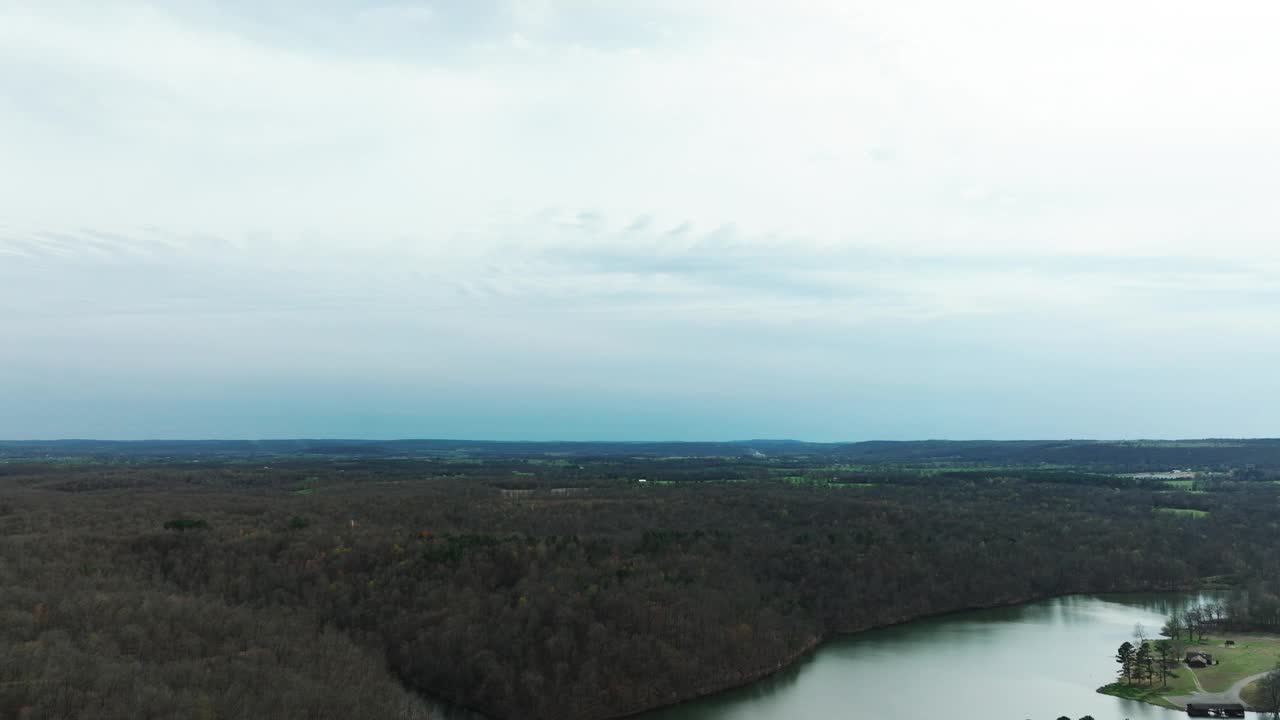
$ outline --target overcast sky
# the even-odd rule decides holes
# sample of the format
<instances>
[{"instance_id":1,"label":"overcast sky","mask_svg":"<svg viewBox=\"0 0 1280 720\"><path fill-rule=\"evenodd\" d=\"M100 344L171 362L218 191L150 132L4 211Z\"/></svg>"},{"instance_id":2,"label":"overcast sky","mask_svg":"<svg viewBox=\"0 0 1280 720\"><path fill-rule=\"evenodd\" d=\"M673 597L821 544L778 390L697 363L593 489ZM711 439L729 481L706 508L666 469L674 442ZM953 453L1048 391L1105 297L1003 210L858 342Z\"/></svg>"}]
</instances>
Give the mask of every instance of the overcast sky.
<instances>
[{"instance_id":1,"label":"overcast sky","mask_svg":"<svg viewBox=\"0 0 1280 720\"><path fill-rule=\"evenodd\" d=\"M815 439L1280 436L1280 92L1280 5L1275 2L942 0L767 2L760 0L155 0L0 0L0 438L440 437L546 439Z\"/></svg>"}]
</instances>

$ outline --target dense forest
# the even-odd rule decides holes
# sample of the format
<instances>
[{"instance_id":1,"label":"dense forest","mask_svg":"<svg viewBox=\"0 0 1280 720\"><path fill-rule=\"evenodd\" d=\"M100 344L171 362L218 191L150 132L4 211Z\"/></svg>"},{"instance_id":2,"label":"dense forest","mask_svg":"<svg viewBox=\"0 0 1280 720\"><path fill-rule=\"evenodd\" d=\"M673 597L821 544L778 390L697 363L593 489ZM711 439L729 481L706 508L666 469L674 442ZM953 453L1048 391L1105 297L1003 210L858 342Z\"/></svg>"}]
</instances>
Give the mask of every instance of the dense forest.
<instances>
[{"instance_id":1,"label":"dense forest","mask_svg":"<svg viewBox=\"0 0 1280 720\"><path fill-rule=\"evenodd\" d=\"M917 447L916 458L856 463L801 448L752 442L741 455L679 455L526 447L526 454L442 446L426 450L298 441L293 447L169 447L6 445L0 455L0 718L419 718L427 714L415 691L478 709L496 718L612 718L733 686L775 671L830 636L937 613L1069 593L1193 588L1207 581L1242 586L1280 576L1280 487L1269 481L1271 446L1248 449L1234 466L1213 441L1179 451L1204 452L1195 484L1124 475L1151 468L1145 462L1107 472L1102 460L1072 467L1034 462L946 460ZM1258 622L1280 618L1259 592Z\"/></svg>"}]
</instances>

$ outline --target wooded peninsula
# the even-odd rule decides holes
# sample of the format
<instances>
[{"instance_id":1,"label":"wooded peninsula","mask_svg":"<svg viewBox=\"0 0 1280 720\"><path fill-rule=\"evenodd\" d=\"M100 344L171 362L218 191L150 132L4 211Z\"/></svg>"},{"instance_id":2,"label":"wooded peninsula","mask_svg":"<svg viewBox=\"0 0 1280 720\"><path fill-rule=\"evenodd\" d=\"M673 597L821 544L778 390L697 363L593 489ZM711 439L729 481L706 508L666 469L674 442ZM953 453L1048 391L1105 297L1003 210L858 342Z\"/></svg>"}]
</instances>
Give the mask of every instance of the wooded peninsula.
<instances>
[{"instance_id":1,"label":"wooded peninsula","mask_svg":"<svg viewBox=\"0 0 1280 720\"><path fill-rule=\"evenodd\" d=\"M748 683L792 663L827 638L929 615L1066 594L1224 588L1246 597L1251 629L1280 632L1280 440L1206 440L1173 442L879 443L488 443L449 441L102 442L0 443L0 718L426 718L425 697L441 698L503 720L593 720L618 717Z\"/></svg>"}]
</instances>

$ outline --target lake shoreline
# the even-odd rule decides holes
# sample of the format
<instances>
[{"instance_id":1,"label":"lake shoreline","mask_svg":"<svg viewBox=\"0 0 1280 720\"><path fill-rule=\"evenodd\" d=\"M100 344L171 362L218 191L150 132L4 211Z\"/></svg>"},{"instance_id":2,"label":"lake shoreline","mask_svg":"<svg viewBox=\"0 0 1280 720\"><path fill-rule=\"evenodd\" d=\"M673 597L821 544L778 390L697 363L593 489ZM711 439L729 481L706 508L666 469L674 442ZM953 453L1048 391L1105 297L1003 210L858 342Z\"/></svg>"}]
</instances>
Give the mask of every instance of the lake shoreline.
<instances>
[{"instance_id":1,"label":"lake shoreline","mask_svg":"<svg viewBox=\"0 0 1280 720\"><path fill-rule=\"evenodd\" d=\"M728 693L754 684L798 665L830 642L874 631L888 629L925 620L938 619L970 612L1001 609L1075 596L1100 597L1157 593L1178 593L1195 592L1198 588L1123 590L1100 592L1079 591L1038 595L969 606L897 619L888 622L871 624L851 629L843 629L825 634L771 670L755 675L749 679L716 685L710 690L670 702L653 704L638 709L604 717L599 720L629 720L647 713Z\"/></svg>"},{"instance_id":2,"label":"lake shoreline","mask_svg":"<svg viewBox=\"0 0 1280 720\"><path fill-rule=\"evenodd\" d=\"M889 629L922 621L940 619L971 612L1003 609L1070 597L1084 596L1105 599L1109 597L1169 593L1187 593L1203 589L1198 587L1180 588L1108 590L1100 592L1081 590L1059 593L1039 594L959 607L943 611L904 616L887 621L849 627L808 638L802 646L782 659L763 668L743 671L735 677L705 684L694 693L678 697L642 703L620 712L591 716L591 720L633 720L645 714L731 693L768 679L801 664L829 643L871 632ZM468 720L510 720L455 702L444 694L416 691L423 697L469 715ZM1166 709L1172 708L1154 703L1144 703Z\"/></svg>"},{"instance_id":3,"label":"lake shoreline","mask_svg":"<svg viewBox=\"0 0 1280 720\"><path fill-rule=\"evenodd\" d=\"M1187 652L1212 653L1217 660L1200 674L1194 669L1179 662L1178 671L1188 673L1195 687L1147 687L1114 682L1097 689L1098 693L1162 707L1170 707L1182 710L1188 702L1241 703L1248 711L1259 712L1249 700L1246 692L1249 687L1274 669L1276 660L1280 655L1280 634L1261 630L1229 630L1205 635L1209 639L1187 645Z\"/></svg>"}]
</instances>

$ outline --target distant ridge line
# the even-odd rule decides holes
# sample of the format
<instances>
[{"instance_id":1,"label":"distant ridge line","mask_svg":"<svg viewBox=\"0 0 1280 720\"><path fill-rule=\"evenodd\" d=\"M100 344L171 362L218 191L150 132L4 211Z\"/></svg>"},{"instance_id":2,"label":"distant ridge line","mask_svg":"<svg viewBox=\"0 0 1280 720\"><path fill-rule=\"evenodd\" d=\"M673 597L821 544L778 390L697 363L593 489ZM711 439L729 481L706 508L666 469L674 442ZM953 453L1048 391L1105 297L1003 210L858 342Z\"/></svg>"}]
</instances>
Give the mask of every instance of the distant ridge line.
<instances>
[{"instance_id":1,"label":"distant ridge line","mask_svg":"<svg viewBox=\"0 0 1280 720\"><path fill-rule=\"evenodd\" d=\"M836 465L899 465L937 469L981 467L1037 468L1074 467L1103 472L1124 472L1138 470L1196 469L1222 471L1247 467L1280 468L1280 439L1104 440L880 440L848 442L816 442L764 439L725 441L571 441L421 439L374 440L343 438L303 438L250 440L102 440L85 439L0 441L0 462L36 461L75 456L121 458L186 459L205 456L233 458L350 456L376 460L465 457L518 459L524 457L644 457L671 460L724 457L769 462L792 458L806 458Z\"/></svg>"}]
</instances>

